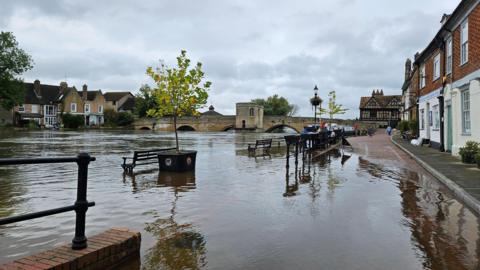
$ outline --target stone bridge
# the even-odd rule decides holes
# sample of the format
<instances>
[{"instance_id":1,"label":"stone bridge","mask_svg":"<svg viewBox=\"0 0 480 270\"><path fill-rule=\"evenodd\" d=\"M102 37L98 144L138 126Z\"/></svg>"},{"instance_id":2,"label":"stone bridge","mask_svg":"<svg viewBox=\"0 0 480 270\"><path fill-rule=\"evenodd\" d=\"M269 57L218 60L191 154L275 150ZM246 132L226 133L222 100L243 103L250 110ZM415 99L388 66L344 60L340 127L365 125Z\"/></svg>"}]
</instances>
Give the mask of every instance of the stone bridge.
<instances>
[{"instance_id":1,"label":"stone bridge","mask_svg":"<svg viewBox=\"0 0 480 270\"><path fill-rule=\"evenodd\" d=\"M177 130L186 131L215 132L221 132L233 129L240 130L248 130L260 132L270 132L276 129L286 127L291 128L298 132L300 132L305 126L314 123L314 117L294 117L272 116L264 116L262 126L248 127L237 126L237 116L226 116L222 115L216 116L207 116L203 115L198 117L182 117L177 120ZM134 123L135 129L140 130L173 131L173 118L169 117L164 117L162 118L143 118L137 119ZM341 120L335 120L335 123L341 123Z\"/></svg>"}]
</instances>

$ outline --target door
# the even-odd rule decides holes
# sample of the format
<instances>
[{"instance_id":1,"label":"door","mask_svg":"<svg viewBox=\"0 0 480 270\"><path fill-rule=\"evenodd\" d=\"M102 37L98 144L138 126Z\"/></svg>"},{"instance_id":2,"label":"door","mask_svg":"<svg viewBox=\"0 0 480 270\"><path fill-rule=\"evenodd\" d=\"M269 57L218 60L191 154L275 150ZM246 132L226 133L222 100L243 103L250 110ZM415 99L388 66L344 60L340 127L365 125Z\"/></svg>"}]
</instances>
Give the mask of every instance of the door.
<instances>
[{"instance_id":1,"label":"door","mask_svg":"<svg viewBox=\"0 0 480 270\"><path fill-rule=\"evenodd\" d=\"M453 141L453 137L452 116L452 110L451 105L447 105L447 140L446 151L451 152L452 150Z\"/></svg>"}]
</instances>

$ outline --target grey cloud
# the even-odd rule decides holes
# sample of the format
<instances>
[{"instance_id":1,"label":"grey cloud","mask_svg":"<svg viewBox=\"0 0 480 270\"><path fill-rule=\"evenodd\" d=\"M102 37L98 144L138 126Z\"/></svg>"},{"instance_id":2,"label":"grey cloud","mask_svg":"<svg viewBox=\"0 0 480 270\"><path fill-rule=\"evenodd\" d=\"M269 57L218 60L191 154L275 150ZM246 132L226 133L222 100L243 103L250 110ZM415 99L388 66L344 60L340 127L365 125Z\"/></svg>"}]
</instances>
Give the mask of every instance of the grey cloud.
<instances>
[{"instance_id":1,"label":"grey cloud","mask_svg":"<svg viewBox=\"0 0 480 270\"><path fill-rule=\"evenodd\" d=\"M328 0L324 1L302 0L259 1L249 0L236 1L194 0L94 1L56 0L50 1L4 0L0 9L0 29L13 31L22 47L32 54L36 64L33 70L24 75L26 80L39 79L43 82L56 84L67 77L69 84L79 86L85 82L93 89L114 90L123 89L135 91L143 83L152 83L145 75L145 67L157 64L160 58L171 66L181 49L186 49L191 60L203 62L208 80L213 82L209 103L222 113L234 113L234 103L278 93L300 106L299 115L313 115L309 102L315 84L319 85L322 98L327 99L328 90L336 90L338 101L351 109L345 117L358 117L359 96L371 94L372 88L383 88L386 93L399 93L403 77L403 64L406 58L425 47L439 27L439 18L443 13L451 12L457 3L450 1L427 0L423 1L407 0L401 2L378 0Z\"/></svg>"}]
</instances>

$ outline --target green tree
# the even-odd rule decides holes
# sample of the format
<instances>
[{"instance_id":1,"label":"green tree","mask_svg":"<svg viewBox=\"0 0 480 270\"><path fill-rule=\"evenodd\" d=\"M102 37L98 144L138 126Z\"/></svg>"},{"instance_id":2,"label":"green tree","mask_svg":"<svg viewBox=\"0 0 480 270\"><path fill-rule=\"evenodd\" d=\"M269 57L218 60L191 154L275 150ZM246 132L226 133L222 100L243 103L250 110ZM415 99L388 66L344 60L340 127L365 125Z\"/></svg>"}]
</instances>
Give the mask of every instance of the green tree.
<instances>
[{"instance_id":1,"label":"green tree","mask_svg":"<svg viewBox=\"0 0 480 270\"><path fill-rule=\"evenodd\" d=\"M320 120L322 114L326 114L329 116L330 122L329 124L331 125L332 121L335 116L335 115L344 114L349 110L345 108L340 104L336 104L336 95L335 91L331 91L330 93L329 91L329 100L327 108L320 108L319 110Z\"/></svg>"},{"instance_id":2,"label":"green tree","mask_svg":"<svg viewBox=\"0 0 480 270\"><path fill-rule=\"evenodd\" d=\"M22 104L24 101L24 87L22 79L18 77L33 67L33 61L29 55L22 49L18 48L18 43L12 32L2 32L0 34L0 105L6 109L9 110L18 104Z\"/></svg>"},{"instance_id":3,"label":"green tree","mask_svg":"<svg viewBox=\"0 0 480 270\"><path fill-rule=\"evenodd\" d=\"M148 110L153 109L157 106L156 101L154 94L154 92L151 87L147 84L143 84L140 88L138 94L136 94L135 103L135 113L140 117L146 117L147 115Z\"/></svg>"},{"instance_id":4,"label":"green tree","mask_svg":"<svg viewBox=\"0 0 480 270\"><path fill-rule=\"evenodd\" d=\"M289 103L288 100L283 97L279 97L276 93L275 95L269 97L265 100L266 99L253 99L251 102L264 107L264 115L285 116L290 116L294 114L298 108L294 105Z\"/></svg>"},{"instance_id":5,"label":"green tree","mask_svg":"<svg viewBox=\"0 0 480 270\"><path fill-rule=\"evenodd\" d=\"M162 63L155 70L151 67L148 67L146 73L152 78L156 85L153 91L156 102L156 107L147 111L147 115L153 117L160 117L168 115L173 116L173 123L175 131L176 148L178 153L179 149L177 126L177 118L186 115L199 115L198 109L202 108L207 103L208 95L208 90L212 83L208 81L203 82L205 74L202 70L202 64L198 61L194 68L190 68L190 64L191 60L187 58L185 50L182 50L180 55L177 58L177 67L171 68Z\"/></svg>"}]
</instances>

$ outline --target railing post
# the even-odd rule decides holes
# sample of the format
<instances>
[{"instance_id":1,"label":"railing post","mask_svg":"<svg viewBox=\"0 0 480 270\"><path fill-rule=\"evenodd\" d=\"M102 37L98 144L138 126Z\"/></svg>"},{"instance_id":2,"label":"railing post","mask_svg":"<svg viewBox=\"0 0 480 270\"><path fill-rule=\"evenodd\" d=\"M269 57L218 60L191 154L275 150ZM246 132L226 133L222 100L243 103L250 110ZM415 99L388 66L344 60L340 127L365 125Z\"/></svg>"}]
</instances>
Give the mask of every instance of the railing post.
<instances>
[{"instance_id":1,"label":"railing post","mask_svg":"<svg viewBox=\"0 0 480 270\"><path fill-rule=\"evenodd\" d=\"M80 153L78 156L78 162L77 160L78 168L77 198L75 203L76 221L75 232L75 236L72 241L72 249L77 250L83 249L87 247L87 239L85 235L85 229L86 211L88 210L87 191L88 166L91 158L88 153Z\"/></svg>"}]
</instances>

